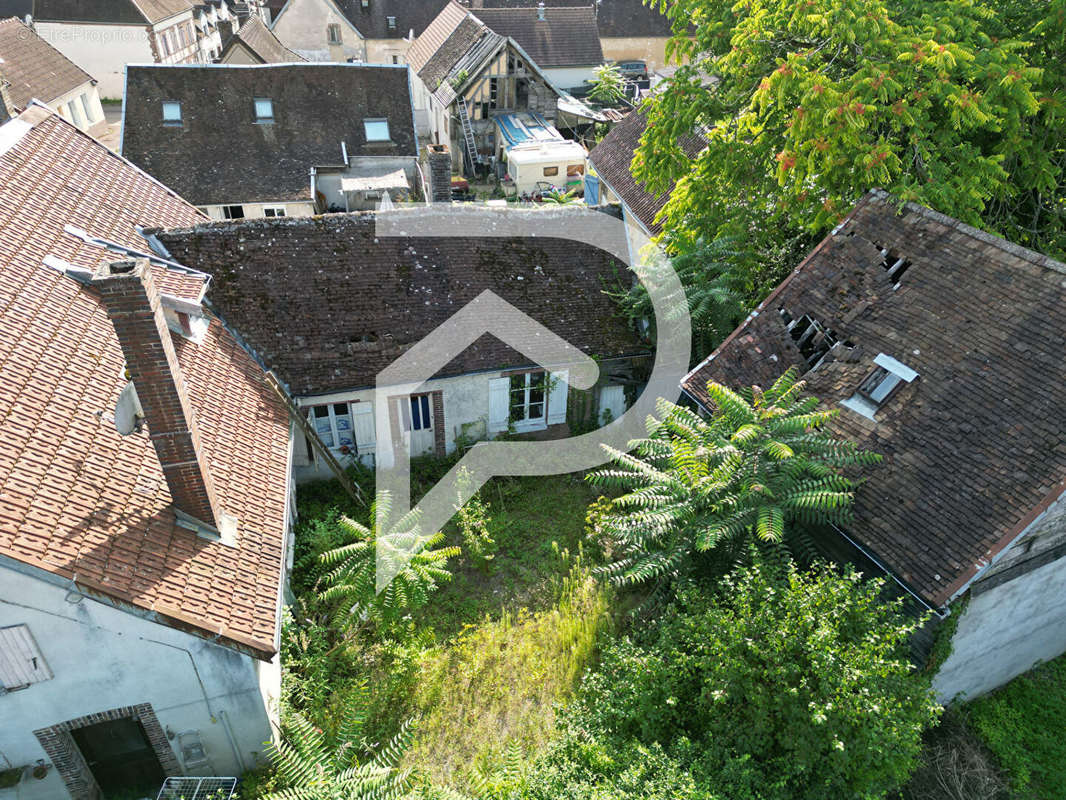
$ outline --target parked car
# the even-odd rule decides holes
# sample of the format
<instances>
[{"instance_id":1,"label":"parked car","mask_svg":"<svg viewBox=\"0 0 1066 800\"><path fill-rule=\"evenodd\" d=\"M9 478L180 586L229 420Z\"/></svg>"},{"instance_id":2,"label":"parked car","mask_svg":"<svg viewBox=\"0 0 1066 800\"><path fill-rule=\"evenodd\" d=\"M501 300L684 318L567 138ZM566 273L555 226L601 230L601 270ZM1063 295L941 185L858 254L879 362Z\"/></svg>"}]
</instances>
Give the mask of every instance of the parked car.
<instances>
[{"instance_id":1,"label":"parked car","mask_svg":"<svg viewBox=\"0 0 1066 800\"><path fill-rule=\"evenodd\" d=\"M648 70L646 61L635 60L631 61L621 61L614 64L626 80L641 81L648 80Z\"/></svg>"}]
</instances>

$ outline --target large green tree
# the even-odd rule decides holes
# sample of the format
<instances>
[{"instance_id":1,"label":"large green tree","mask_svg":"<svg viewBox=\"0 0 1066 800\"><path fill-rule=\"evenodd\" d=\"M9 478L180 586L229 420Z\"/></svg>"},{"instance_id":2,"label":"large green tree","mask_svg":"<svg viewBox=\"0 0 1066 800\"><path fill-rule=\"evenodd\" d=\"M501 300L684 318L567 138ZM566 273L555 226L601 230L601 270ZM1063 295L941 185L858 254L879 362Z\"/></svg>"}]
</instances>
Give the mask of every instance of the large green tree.
<instances>
[{"instance_id":1,"label":"large green tree","mask_svg":"<svg viewBox=\"0 0 1066 800\"><path fill-rule=\"evenodd\" d=\"M685 408L660 400L657 419L649 419L647 439L637 441L632 454L611 449L612 465L589 475L593 484L624 491L596 523L614 560L605 570L617 584L652 583L663 586L690 573L699 554L725 547L730 553L742 553L752 541L780 543L789 524L847 521L855 483L840 471L846 467L875 463L880 457L834 437L825 427L839 411L818 409L818 398L802 395L805 385L789 370L765 391L755 386L741 394L711 381L707 389L716 411L708 421Z\"/></svg>"},{"instance_id":2,"label":"large green tree","mask_svg":"<svg viewBox=\"0 0 1066 800\"><path fill-rule=\"evenodd\" d=\"M659 192L681 178L665 213L669 241L679 250L726 232L743 235L756 252L772 253L798 234L820 235L833 226L868 189L876 185L979 226L996 230L1038 248L1061 253L1065 247L1063 202L1066 95L1062 83L1063 31L1066 27L1063 0L1041 2L958 0L650 0L673 20L672 55L687 62L645 106L650 121L633 167L635 175ZM691 160L679 148L677 138L697 130L708 138L708 148ZM778 253L787 262L795 253Z\"/></svg>"}]
</instances>

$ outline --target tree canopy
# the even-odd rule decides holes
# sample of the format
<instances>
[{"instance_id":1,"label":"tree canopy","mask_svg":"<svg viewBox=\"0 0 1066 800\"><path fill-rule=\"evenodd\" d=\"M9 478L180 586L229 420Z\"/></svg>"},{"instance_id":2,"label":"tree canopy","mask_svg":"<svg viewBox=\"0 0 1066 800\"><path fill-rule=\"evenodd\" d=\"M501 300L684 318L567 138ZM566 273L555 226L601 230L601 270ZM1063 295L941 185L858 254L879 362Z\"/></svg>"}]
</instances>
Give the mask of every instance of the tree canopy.
<instances>
[{"instance_id":1,"label":"tree canopy","mask_svg":"<svg viewBox=\"0 0 1066 800\"><path fill-rule=\"evenodd\" d=\"M633 166L635 176L657 192L680 180L664 212L670 244L684 251L697 239L739 232L759 251L771 251L796 231L819 235L831 228L869 188L876 186L1054 255L1066 252L1066 90L1063 83L1066 0L982 2L978 0L744 0L652 0L674 23L669 55L687 62L645 106L650 121ZM708 138L708 148L692 160L684 155L676 140L698 129Z\"/></svg>"}]
</instances>

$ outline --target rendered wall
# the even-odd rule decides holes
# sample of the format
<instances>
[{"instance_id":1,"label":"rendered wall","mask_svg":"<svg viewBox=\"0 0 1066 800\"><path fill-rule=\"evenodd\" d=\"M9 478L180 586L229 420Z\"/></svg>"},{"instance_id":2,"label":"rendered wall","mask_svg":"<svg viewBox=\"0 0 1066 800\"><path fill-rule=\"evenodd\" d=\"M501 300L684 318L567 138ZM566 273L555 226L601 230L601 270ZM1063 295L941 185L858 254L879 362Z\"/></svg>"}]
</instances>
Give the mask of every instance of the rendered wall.
<instances>
[{"instance_id":1,"label":"rendered wall","mask_svg":"<svg viewBox=\"0 0 1066 800\"><path fill-rule=\"evenodd\" d=\"M400 38L394 39L366 39L366 60L370 63L383 64L406 63L406 54L412 43ZM398 60L394 61L394 55Z\"/></svg>"},{"instance_id":2,"label":"rendered wall","mask_svg":"<svg viewBox=\"0 0 1066 800\"><path fill-rule=\"evenodd\" d=\"M98 89L101 97L121 99L124 91L124 68L127 63L151 63L155 61L149 42L148 26L123 25L77 24L36 22L34 27L39 36L61 52L98 81Z\"/></svg>"},{"instance_id":3,"label":"rendered wall","mask_svg":"<svg viewBox=\"0 0 1066 800\"><path fill-rule=\"evenodd\" d=\"M667 66L665 49L668 38L664 37L601 37L601 45L604 57L608 61L641 60L647 63L649 72L660 67Z\"/></svg>"},{"instance_id":4,"label":"rendered wall","mask_svg":"<svg viewBox=\"0 0 1066 800\"><path fill-rule=\"evenodd\" d=\"M198 729L212 768L195 770L188 774L237 775L263 761L280 690L280 670L276 664L266 664L252 657L88 598L76 603L68 602L67 589L0 565L0 627L27 624L54 678L0 696L0 752L14 767L49 760L33 731L76 718L130 705L150 703L162 727L176 733ZM27 779L19 788L18 800L50 800L70 797L55 768L43 780ZM223 720L229 721L236 747L231 745ZM171 743L180 764L181 756L175 737Z\"/></svg>"},{"instance_id":5,"label":"rendered wall","mask_svg":"<svg viewBox=\"0 0 1066 800\"><path fill-rule=\"evenodd\" d=\"M343 62L350 58L367 60L366 45L347 20L327 0L290 0L272 26L273 32L286 47L311 61L332 61ZM341 33L341 45L331 47L326 36L329 24L339 24Z\"/></svg>"},{"instance_id":6,"label":"rendered wall","mask_svg":"<svg viewBox=\"0 0 1066 800\"><path fill-rule=\"evenodd\" d=\"M89 119L83 119L83 124L78 127L87 132L106 121L100 99L98 88L90 83L86 83L76 89L50 102L49 106L55 110L65 119L73 124L77 125L76 118L71 116L66 105L71 102L78 103L80 109L81 95L86 95L89 109Z\"/></svg>"},{"instance_id":7,"label":"rendered wall","mask_svg":"<svg viewBox=\"0 0 1066 800\"><path fill-rule=\"evenodd\" d=\"M586 81L591 81L594 76L594 67L599 65L588 65L590 66L575 67L544 68L543 71L556 87L566 90L582 87Z\"/></svg>"},{"instance_id":8,"label":"rendered wall","mask_svg":"<svg viewBox=\"0 0 1066 800\"><path fill-rule=\"evenodd\" d=\"M970 588L970 601L958 624L953 641L953 651L936 676L933 687L947 700L961 693L971 698L998 687L1041 661L1049 660L1066 651L1066 552L1066 502L1059 500L1031 525L1029 530Z\"/></svg>"}]
</instances>

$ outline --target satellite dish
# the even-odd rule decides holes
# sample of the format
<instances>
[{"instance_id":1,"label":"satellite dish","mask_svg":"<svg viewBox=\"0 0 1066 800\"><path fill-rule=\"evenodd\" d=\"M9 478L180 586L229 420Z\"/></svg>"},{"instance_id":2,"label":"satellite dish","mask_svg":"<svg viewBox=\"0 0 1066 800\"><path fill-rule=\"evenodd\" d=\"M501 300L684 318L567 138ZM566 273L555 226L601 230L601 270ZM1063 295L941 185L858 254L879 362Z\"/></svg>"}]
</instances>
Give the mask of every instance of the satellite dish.
<instances>
[{"instance_id":1,"label":"satellite dish","mask_svg":"<svg viewBox=\"0 0 1066 800\"><path fill-rule=\"evenodd\" d=\"M131 380L122 391L115 407L115 425L118 432L125 436L142 429L144 414L137 395L136 388Z\"/></svg>"}]
</instances>

